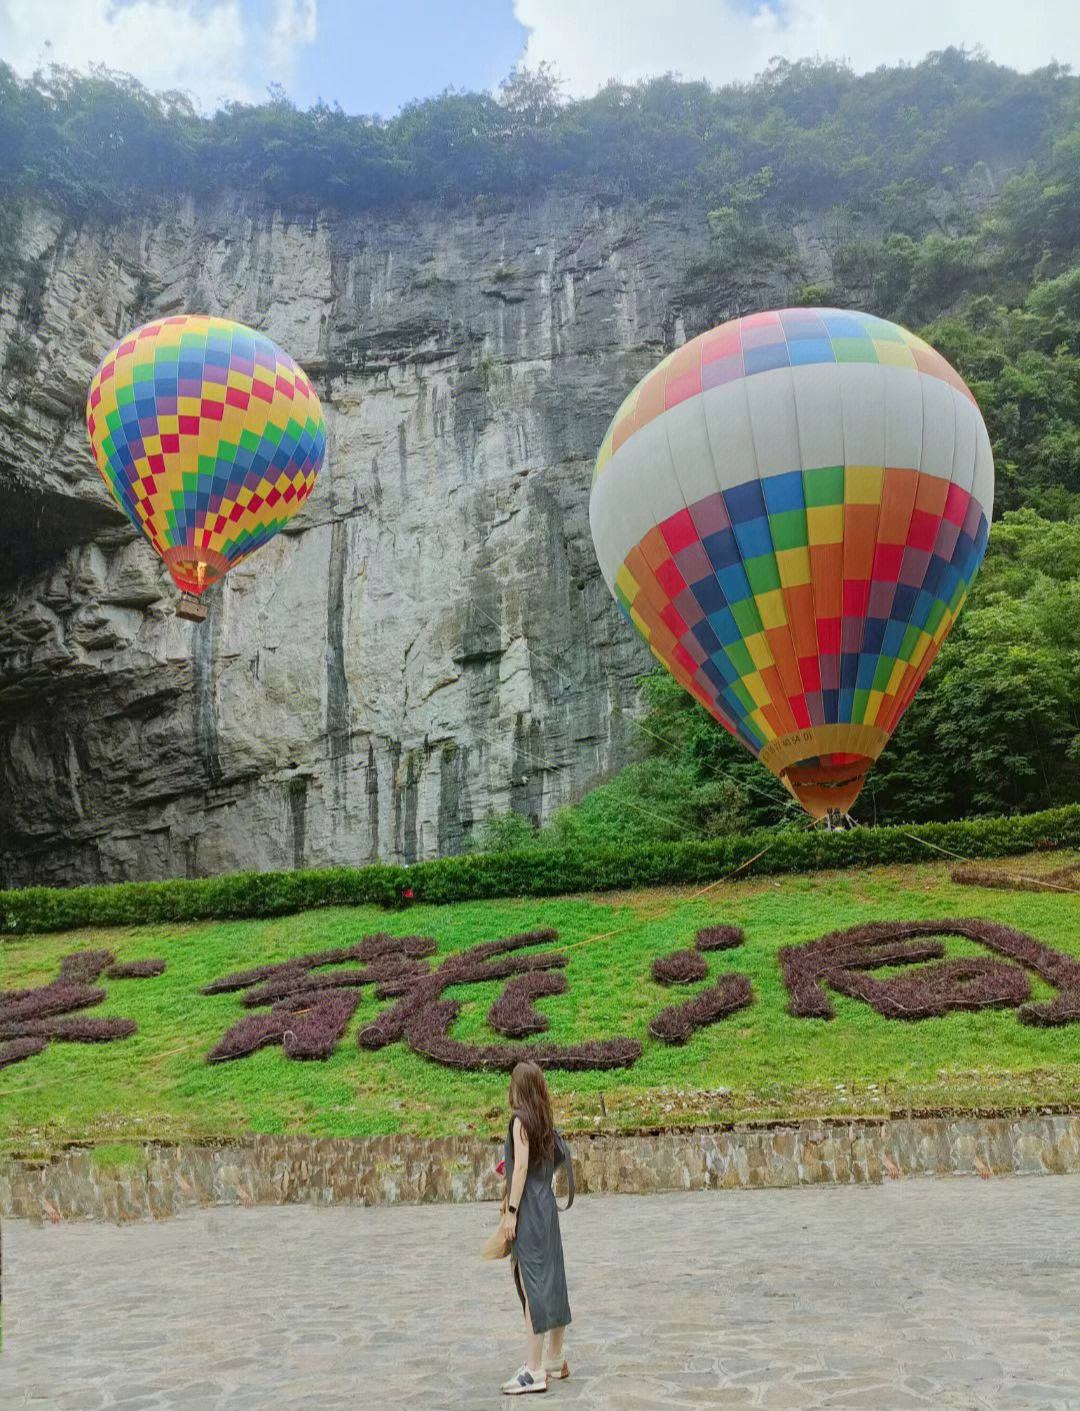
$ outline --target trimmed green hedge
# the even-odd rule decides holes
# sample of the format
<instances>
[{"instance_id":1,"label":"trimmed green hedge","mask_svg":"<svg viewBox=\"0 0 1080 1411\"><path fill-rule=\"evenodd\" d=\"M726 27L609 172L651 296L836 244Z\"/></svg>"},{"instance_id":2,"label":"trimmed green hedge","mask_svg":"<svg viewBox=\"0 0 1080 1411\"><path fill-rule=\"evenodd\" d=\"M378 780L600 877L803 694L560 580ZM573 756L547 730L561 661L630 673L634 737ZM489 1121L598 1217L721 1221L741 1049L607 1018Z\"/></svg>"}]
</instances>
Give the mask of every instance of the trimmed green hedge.
<instances>
[{"instance_id":1,"label":"trimmed green hedge","mask_svg":"<svg viewBox=\"0 0 1080 1411\"><path fill-rule=\"evenodd\" d=\"M415 901L440 904L512 896L539 896L675 884L708 884L749 863L741 874L771 874L922 861L940 856L935 847L966 858L1006 856L1046 845L1080 847L1080 804L1025 816L900 827L860 828L845 832L761 832L703 842L670 843L573 851L537 848L505 853L444 858L407 867L386 865L230 875L209 879L88 886L69 889L33 888L0 892L0 931L11 933L45 932L83 927L274 916L334 905L401 905L404 889L411 888Z\"/></svg>"}]
</instances>

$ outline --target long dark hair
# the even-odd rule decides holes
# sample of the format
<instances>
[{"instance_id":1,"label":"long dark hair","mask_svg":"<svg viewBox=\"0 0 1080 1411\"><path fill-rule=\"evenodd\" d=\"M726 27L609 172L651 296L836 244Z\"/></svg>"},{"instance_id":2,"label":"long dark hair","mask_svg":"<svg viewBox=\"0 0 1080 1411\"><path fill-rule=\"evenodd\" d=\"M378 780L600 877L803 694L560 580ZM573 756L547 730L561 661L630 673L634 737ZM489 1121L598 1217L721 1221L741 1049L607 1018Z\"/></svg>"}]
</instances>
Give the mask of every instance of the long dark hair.
<instances>
[{"instance_id":1,"label":"long dark hair","mask_svg":"<svg viewBox=\"0 0 1080 1411\"><path fill-rule=\"evenodd\" d=\"M542 1162L553 1157L556 1149L554 1121L550 1096L543 1072L538 1065L530 1061L524 1061L517 1064L512 1071L509 1096L510 1107L521 1120L528 1138L531 1160Z\"/></svg>"}]
</instances>

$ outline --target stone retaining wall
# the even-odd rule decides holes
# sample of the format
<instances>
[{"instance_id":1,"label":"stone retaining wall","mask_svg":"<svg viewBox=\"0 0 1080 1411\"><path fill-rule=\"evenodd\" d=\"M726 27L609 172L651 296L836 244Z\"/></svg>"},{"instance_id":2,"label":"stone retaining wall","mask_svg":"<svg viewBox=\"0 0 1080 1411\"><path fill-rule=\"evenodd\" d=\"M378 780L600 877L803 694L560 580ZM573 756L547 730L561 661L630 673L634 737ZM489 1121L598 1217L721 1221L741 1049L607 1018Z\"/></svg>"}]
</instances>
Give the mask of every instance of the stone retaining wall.
<instances>
[{"instance_id":1,"label":"stone retaining wall","mask_svg":"<svg viewBox=\"0 0 1080 1411\"><path fill-rule=\"evenodd\" d=\"M84 1149L70 1149L47 1161L0 1160L0 1215L35 1220L131 1220L168 1217L188 1207L225 1204L379 1204L476 1201L496 1198L501 1187L493 1169L500 1153L495 1142L462 1138L433 1140L393 1136L354 1140L259 1136L244 1144L215 1146L146 1146L138 1164L111 1171ZM626 1193L872 1183L909 1176L1047 1174L1080 1172L1080 1113L1002 1118L919 1118L816 1122L766 1128L703 1129L648 1135L577 1135L573 1141L578 1191Z\"/></svg>"}]
</instances>

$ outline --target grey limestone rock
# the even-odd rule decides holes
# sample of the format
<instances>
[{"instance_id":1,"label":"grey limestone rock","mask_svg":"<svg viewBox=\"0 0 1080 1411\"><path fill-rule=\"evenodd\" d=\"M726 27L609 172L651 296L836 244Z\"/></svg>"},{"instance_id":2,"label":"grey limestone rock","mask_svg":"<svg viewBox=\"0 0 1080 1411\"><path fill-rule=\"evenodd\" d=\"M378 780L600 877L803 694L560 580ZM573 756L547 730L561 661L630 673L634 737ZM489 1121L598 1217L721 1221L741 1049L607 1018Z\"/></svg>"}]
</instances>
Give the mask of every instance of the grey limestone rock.
<instances>
[{"instance_id":1,"label":"grey limestone rock","mask_svg":"<svg viewBox=\"0 0 1080 1411\"><path fill-rule=\"evenodd\" d=\"M704 212L552 194L527 200L356 215L270 211L238 198L201 204L186 199L115 226L75 225L40 208L26 207L0 306L0 478L7 523L0 527L0 886L199 875L237 870L417 859L461 850L490 810L542 821L629 758L640 676L652 660L612 604L593 555L587 511L593 459L609 420L632 385L669 349L715 317L788 293L759 271L750 289L719 292L724 309L688 307L684 273L709 241ZM97 361L117 335L153 316L179 311L218 313L260 327L290 351L315 379L328 417L329 452L316 492L289 529L211 591L209 620L196 626L173 616L174 588L162 566L114 507L92 463L82 422L83 398ZM812 219L797 228L808 249L815 239Z\"/></svg>"}]
</instances>

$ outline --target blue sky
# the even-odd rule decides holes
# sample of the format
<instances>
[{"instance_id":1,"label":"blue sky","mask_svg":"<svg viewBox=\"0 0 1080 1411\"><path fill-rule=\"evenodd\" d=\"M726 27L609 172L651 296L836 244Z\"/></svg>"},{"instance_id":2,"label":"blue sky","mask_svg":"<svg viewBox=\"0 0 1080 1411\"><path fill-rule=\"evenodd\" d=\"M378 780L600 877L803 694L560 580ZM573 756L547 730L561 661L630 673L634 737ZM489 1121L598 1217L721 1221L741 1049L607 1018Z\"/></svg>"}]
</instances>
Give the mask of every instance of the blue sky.
<instances>
[{"instance_id":1,"label":"blue sky","mask_svg":"<svg viewBox=\"0 0 1080 1411\"><path fill-rule=\"evenodd\" d=\"M514 16L510 0L450 0L432 5L431 0L318 0L318 38L288 86L297 100L306 105L321 97L339 101L347 111L389 114L413 97L437 93L448 87L490 90L504 78L522 54L529 34Z\"/></svg>"},{"instance_id":2,"label":"blue sky","mask_svg":"<svg viewBox=\"0 0 1080 1411\"><path fill-rule=\"evenodd\" d=\"M411 98L433 95L448 87L492 90L517 62L553 64L571 95L593 94L609 78L631 82L666 71L722 83L753 78L777 55L793 60L814 55L847 60L858 73L886 63L913 62L947 46L982 47L991 58L1026 71L1055 60L1080 68L1080 3L1076 0L1038 0L1033 6L1007 0L671 0L0 0L0 56L24 75L46 61L81 68L98 63L133 74L154 89L180 88L208 111L228 100L260 101L270 83L281 84L299 103L336 99L347 111L390 115Z\"/></svg>"}]
</instances>

